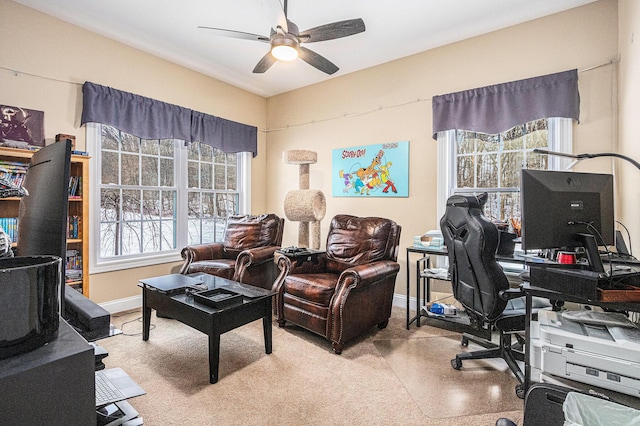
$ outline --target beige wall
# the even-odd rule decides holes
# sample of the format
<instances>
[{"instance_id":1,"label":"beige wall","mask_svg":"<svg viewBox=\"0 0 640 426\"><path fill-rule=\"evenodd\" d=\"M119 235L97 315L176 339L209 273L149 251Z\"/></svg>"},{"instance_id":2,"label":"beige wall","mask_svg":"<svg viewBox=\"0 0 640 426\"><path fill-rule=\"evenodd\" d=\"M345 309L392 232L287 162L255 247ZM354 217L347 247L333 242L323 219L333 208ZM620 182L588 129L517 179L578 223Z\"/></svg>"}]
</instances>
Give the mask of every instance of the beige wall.
<instances>
[{"instance_id":1,"label":"beige wall","mask_svg":"<svg viewBox=\"0 0 640 426\"><path fill-rule=\"evenodd\" d=\"M0 103L44 111L47 144L53 142L55 135L60 133L77 135L78 149L85 149L85 128L79 126L81 111L81 84L86 80L190 108L264 129L266 122L266 100L262 97L234 87L66 23L8 0L0 0L0 63ZM95 274L90 275L90 298L98 303L140 295L136 282L139 278L168 273L175 264L164 264L151 268L141 268L123 272ZM265 212L266 136L260 132L258 140L258 156L252 160L252 211ZM18 71L17 74L6 69Z\"/></svg>"},{"instance_id":2,"label":"beige wall","mask_svg":"<svg viewBox=\"0 0 640 426\"><path fill-rule=\"evenodd\" d=\"M329 219L337 213L388 216L403 226L400 261L403 269L398 277L396 292L405 294L404 248L412 244L412 237L438 227L436 208L436 143L431 137L431 96L576 68L581 70L616 60L618 53L618 11L617 0L606 0L447 46L267 99L254 95L31 10L7 0L0 0L0 38L13 41L0 48L0 67L22 71L18 75L0 68L0 102L45 110L46 137L50 142L56 133L77 134L80 147L84 145L84 129L79 127L81 107L80 84L86 80L203 111L214 115L273 130L267 133L259 132L259 156L252 161L252 212L272 211L284 217L282 204L286 193L298 186L298 167L282 163L282 152L291 149L312 149L318 153L318 163L311 166L310 188L322 189L327 197L327 214L322 223L323 246ZM336 148L399 141L410 140L410 185L408 198L331 198L331 151ZM598 152L614 149L617 131L616 65L609 65L580 73L581 123L574 127L575 152ZM139 295L136 279L171 270L174 264L117 273L93 274L91 278L91 298L99 302ZM639 20L635 0L621 0L621 12L635 12L621 18L621 31L631 31ZM577 170L609 171L610 161L592 160L580 165ZM297 244L297 225L287 220L283 245ZM620 143L632 155L635 148L632 136ZM635 71L624 67L624 52L622 44L621 75ZM631 75L620 80L628 88L634 87ZM639 109L637 105L627 114L630 124Z\"/></svg>"},{"instance_id":3,"label":"beige wall","mask_svg":"<svg viewBox=\"0 0 640 426\"><path fill-rule=\"evenodd\" d=\"M617 1L604 0L589 5L426 52L268 99L268 129L289 129L269 132L267 159L268 168L267 209L283 215L283 199L289 190L297 188L297 167L284 164L281 159L283 151L293 149L312 149L318 153L318 163L311 166L310 187L322 190L327 198L327 214L322 223L323 246L330 218L336 214L377 215L394 219L403 227L400 260L403 268L397 280L396 293L406 294L405 247L412 245L412 238L430 229L439 229L436 208L436 143L431 137L431 96L577 68L581 70L609 62L617 57ZM331 198L331 151L336 148L399 141L410 140L410 185L408 198ZM574 128L575 152L610 150L616 125L614 115L615 101L612 97L612 85L615 81L615 66L609 65L579 73L579 87L581 95L581 123ZM285 226L284 245L297 243L297 225L289 221ZM589 170L609 171L609 162L592 160L588 165ZM349 118L345 115L375 111ZM295 126L314 122L318 124ZM408 105L389 108L404 103Z\"/></svg>"},{"instance_id":4,"label":"beige wall","mask_svg":"<svg viewBox=\"0 0 640 426\"><path fill-rule=\"evenodd\" d=\"M619 51L620 55L619 70L619 117L620 123L619 130L619 152L636 160L640 161L640 139L637 134L636 126L640 117L640 3L635 0L619 0ZM619 179L618 193L624 196L618 196L619 218L628 228L633 238L632 247L640 248L640 186L638 182L640 178L640 171L628 163L620 160L616 165Z\"/></svg>"}]
</instances>

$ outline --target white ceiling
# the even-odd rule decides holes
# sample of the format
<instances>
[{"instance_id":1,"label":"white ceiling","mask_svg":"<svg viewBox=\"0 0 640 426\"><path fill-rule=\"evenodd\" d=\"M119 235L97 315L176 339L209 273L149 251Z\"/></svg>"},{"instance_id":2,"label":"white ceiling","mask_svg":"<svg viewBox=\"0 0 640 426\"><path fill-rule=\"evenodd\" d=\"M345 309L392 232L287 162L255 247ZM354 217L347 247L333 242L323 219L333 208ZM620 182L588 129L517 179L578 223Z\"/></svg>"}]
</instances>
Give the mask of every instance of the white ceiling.
<instances>
[{"instance_id":1,"label":"white ceiling","mask_svg":"<svg viewBox=\"0 0 640 426\"><path fill-rule=\"evenodd\" d=\"M366 26L366 32L345 38L315 43L306 46L336 64L341 69L330 77L301 60L275 63L265 74L253 74L252 69L270 47L267 43L217 36L197 26L216 27L268 36L278 19L274 8L282 7L277 0L13 0L19 3L228 83L263 96L271 96L492 31L589 3L596 0L288 0L288 18L302 30L345 19L362 18Z\"/></svg>"}]
</instances>

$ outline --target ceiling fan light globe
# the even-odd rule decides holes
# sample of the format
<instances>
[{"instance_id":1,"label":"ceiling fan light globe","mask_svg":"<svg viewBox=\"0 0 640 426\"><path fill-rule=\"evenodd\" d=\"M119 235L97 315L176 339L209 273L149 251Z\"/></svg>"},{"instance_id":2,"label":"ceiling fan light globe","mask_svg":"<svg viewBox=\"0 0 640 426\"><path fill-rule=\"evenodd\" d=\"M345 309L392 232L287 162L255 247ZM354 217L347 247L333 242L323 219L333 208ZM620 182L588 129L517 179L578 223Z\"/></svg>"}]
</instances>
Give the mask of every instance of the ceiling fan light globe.
<instances>
[{"instance_id":1,"label":"ceiling fan light globe","mask_svg":"<svg viewBox=\"0 0 640 426\"><path fill-rule=\"evenodd\" d=\"M273 47L271 51L272 54L276 59L284 61L291 61L295 60L298 56L298 51L295 47L284 45L279 45Z\"/></svg>"}]
</instances>

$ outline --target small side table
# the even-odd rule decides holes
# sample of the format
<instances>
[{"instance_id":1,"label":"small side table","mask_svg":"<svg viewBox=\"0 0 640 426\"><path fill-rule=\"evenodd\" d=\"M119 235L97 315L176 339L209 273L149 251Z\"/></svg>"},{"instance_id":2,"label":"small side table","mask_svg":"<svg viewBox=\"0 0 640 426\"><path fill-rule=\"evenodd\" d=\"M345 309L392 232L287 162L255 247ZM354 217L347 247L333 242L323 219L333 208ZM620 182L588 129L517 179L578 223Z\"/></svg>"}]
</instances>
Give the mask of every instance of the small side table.
<instances>
[{"instance_id":1,"label":"small side table","mask_svg":"<svg viewBox=\"0 0 640 426\"><path fill-rule=\"evenodd\" d=\"M297 266L305 262L310 262L317 263L319 256L326 252L322 250L317 250L306 248L291 247L280 249L275 251L275 253L280 255L285 256L292 260L295 264ZM275 260L277 263L277 256Z\"/></svg>"}]
</instances>

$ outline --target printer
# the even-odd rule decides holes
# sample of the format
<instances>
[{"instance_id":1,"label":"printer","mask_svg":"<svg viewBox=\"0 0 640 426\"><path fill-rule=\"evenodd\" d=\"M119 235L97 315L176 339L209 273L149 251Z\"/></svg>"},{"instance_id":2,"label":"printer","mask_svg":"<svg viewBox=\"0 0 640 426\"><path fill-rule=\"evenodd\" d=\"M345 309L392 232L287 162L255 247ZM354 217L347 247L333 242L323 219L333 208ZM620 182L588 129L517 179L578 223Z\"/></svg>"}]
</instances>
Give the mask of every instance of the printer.
<instances>
[{"instance_id":1,"label":"printer","mask_svg":"<svg viewBox=\"0 0 640 426\"><path fill-rule=\"evenodd\" d=\"M543 310L538 312L539 334L541 349L541 367L542 372L637 397L640 396L640 328L621 313L586 311L568 311L560 312Z\"/></svg>"}]
</instances>

